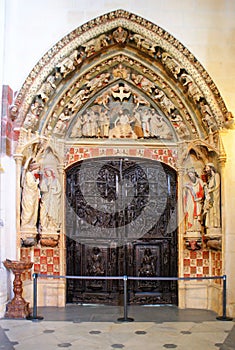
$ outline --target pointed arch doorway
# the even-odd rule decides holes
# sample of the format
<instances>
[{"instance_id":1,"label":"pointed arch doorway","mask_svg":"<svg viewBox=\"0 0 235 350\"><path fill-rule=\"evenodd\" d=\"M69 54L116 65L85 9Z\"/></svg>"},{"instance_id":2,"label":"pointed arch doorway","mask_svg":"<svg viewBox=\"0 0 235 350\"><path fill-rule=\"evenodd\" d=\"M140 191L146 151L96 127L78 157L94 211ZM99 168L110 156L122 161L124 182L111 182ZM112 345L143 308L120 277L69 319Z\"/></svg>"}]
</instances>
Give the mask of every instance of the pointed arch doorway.
<instances>
[{"instance_id":1,"label":"pointed arch doorway","mask_svg":"<svg viewBox=\"0 0 235 350\"><path fill-rule=\"evenodd\" d=\"M223 168L226 158L220 134L233 123L233 117L226 107L214 82L192 53L180 42L165 30L141 17L123 10L117 10L90 21L67 35L46 53L30 73L11 107L11 117L14 122L15 155L17 178L17 206L16 211L18 239L19 255L24 256L27 244L37 241L37 227L34 223L28 227L21 226L21 174L28 170L29 160L40 164L43 173L49 167L58 178L62 188L60 193L65 194L64 173L72 187L71 194L78 193L78 197L67 193L68 210L64 211L64 195L59 204L60 215L56 227L44 228L40 237L40 247L32 247L35 263L35 272L57 274L94 274L94 258L102 261L100 273L117 275L125 273L132 275L152 273L150 268L143 268L149 256L157 256L155 263L161 270L154 270L155 274L174 276L179 262L179 277L201 277L212 272L210 266L219 266L212 271L215 276L221 274L224 268L223 245L223 214L220 227L203 227L199 219L193 227L186 223L184 209L184 185L188 183L188 169L194 169L202 181L206 180L204 174L205 165L213 163L221 178L221 191L223 187ZM121 201L116 198L117 187L110 188L102 179L110 168L109 164L96 174L98 186L92 198L85 192L85 203L79 189L85 184L90 186L89 178L79 182L80 164L92 165L86 174L90 175L100 156L105 156L105 162L113 161L109 156L119 156L132 161L131 157L141 157L143 164L149 159L161 161L174 168L178 176L178 262L177 257L177 244L176 231L176 205L170 206L148 229L144 226L149 220L141 222L142 218L154 217L159 207L143 205L136 212L125 208L131 198L131 210L136 187L131 176L122 183L119 171L120 162L112 170L117 177L118 191L123 191L127 184L130 188L129 195ZM115 303L123 289L121 284L104 284L92 285L87 282L69 282L68 286L57 284L58 288L49 279L43 283L52 297L49 305L64 305L66 292L68 301L77 302L82 295L84 301L109 301ZM198 298L195 298L195 290L200 284L190 282L179 288L179 306L183 308L189 306L217 309L222 305L213 301L218 299L220 291L217 283L200 285ZM177 287L169 286L130 285L130 301L139 303L149 301L177 303L177 292L167 293ZM167 181L159 181L154 185L158 195L154 201L160 205L164 198L162 188L163 184L167 194ZM219 251L215 254L206 241L218 239ZM73 261L65 272L65 243L67 247L67 257ZM126 229L136 225L137 229L131 237ZM93 159L88 162L77 163L86 158ZM152 216L147 214L152 208L156 209ZM158 164L150 160L150 168ZM173 202L169 194L167 201ZM175 294L171 300L167 296ZM77 204L90 204L83 207Z\"/></svg>"},{"instance_id":2,"label":"pointed arch doorway","mask_svg":"<svg viewBox=\"0 0 235 350\"><path fill-rule=\"evenodd\" d=\"M177 222L176 213L177 197L176 190L177 184L175 171L171 168L160 162L145 159L116 157L118 158L101 158L83 161L76 164L67 170L66 189L66 229L67 275L90 276L113 276L158 277L177 276ZM67 303L104 303L117 304L122 300L123 286L123 280L82 280L68 279L67 284ZM129 281L129 302L139 304L165 303L177 304L177 281Z\"/></svg>"}]
</instances>

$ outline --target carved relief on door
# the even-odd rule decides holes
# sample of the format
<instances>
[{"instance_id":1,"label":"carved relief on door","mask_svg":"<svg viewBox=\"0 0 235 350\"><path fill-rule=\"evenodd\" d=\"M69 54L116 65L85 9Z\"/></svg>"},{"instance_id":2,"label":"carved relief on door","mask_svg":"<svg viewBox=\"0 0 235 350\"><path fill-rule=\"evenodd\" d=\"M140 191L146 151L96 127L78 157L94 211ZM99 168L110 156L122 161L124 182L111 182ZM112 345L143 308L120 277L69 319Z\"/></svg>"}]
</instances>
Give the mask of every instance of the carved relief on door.
<instances>
[{"instance_id":1,"label":"carved relief on door","mask_svg":"<svg viewBox=\"0 0 235 350\"><path fill-rule=\"evenodd\" d=\"M66 213L67 251L67 275L102 276L126 276L146 277L177 276L177 231L176 208L176 174L172 169L158 162L140 159L130 159L114 158L112 159L100 159L79 163L67 171L67 183L66 192L67 198ZM89 302L94 303L101 302L117 304L123 292L123 280L105 280L96 278L83 280L67 280L67 302ZM167 281L133 281L128 281L129 299L130 303L177 303L177 283Z\"/></svg>"}]
</instances>

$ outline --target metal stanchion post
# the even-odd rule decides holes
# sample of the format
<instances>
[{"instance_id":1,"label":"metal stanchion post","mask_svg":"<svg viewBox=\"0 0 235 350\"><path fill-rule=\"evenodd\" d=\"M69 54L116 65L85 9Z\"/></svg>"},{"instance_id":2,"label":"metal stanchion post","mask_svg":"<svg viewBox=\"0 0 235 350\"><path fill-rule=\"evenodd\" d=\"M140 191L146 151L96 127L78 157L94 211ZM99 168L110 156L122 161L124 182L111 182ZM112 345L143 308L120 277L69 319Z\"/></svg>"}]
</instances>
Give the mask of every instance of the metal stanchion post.
<instances>
[{"instance_id":1,"label":"metal stanchion post","mask_svg":"<svg viewBox=\"0 0 235 350\"><path fill-rule=\"evenodd\" d=\"M127 290L127 279L128 279L126 275L124 277L123 275L124 285L124 317L120 318L118 318L118 321L125 322L131 322L135 320L133 318L129 318L127 315L127 293L128 295Z\"/></svg>"},{"instance_id":2,"label":"metal stanchion post","mask_svg":"<svg viewBox=\"0 0 235 350\"><path fill-rule=\"evenodd\" d=\"M43 318L42 316L38 316L37 313L37 281L38 275L39 274L35 273L33 275L33 314L27 317L28 320L31 320L35 322L38 321L42 320Z\"/></svg>"},{"instance_id":3,"label":"metal stanchion post","mask_svg":"<svg viewBox=\"0 0 235 350\"><path fill-rule=\"evenodd\" d=\"M230 321L234 318L228 317L226 315L226 287L227 289L226 284L226 275L224 275L223 278L223 315L221 316L216 317L217 320L226 321Z\"/></svg>"}]
</instances>

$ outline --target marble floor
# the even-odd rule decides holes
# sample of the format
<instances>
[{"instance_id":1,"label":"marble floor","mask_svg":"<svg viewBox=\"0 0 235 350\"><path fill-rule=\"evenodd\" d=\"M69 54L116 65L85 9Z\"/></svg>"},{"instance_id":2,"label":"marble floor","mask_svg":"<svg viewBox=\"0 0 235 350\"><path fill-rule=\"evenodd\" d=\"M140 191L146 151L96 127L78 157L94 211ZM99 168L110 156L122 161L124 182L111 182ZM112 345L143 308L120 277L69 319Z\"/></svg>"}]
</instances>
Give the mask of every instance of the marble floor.
<instances>
[{"instance_id":1,"label":"marble floor","mask_svg":"<svg viewBox=\"0 0 235 350\"><path fill-rule=\"evenodd\" d=\"M0 319L0 350L38 350L55 350L61 348L88 350L110 350L114 349L133 350L148 350L169 349L192 350L210 350L215 349L228 350L235 349L235 320L229 321L220 321L216 319L216 315L213 311L191 309L181 310L174 306L129 306L125 314L122 307L98 305L68 305L64 308L49 307L38 308L37 313L38 318L34 320L26 320ZM39 321L40 316L44 318Z\"/></svg>"}]
</instances>

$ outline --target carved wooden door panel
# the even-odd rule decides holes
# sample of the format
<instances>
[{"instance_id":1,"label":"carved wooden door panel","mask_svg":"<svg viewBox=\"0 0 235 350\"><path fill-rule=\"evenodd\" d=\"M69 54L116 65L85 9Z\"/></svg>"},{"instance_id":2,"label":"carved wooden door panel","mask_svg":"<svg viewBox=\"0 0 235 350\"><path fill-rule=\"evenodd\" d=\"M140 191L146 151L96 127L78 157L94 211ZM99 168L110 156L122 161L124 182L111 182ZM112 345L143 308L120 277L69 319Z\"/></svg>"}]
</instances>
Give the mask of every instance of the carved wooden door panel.
<instances>
[{"instance_id":1,"label":"carved wooden door panel","mask_svg":"<svg viewBox=\"0 0 235 350\"><path fill-rule=\"evenodd\" d=\"M102 158L78 163L67 171L66 202L67 265L67 275L74 275L97 276L96 279L79 280L71 279L67 281L67 302L86 302L96 303L101 302L117 304L123 292L123 281L98 279L98 276L129 276L152 277L177 276L177 247L176 176L175 171L162 163L143 159ZM134 303L177 303L177 282L144 281L129 281L129 302Z\"/></svg>"}]
</instances>

